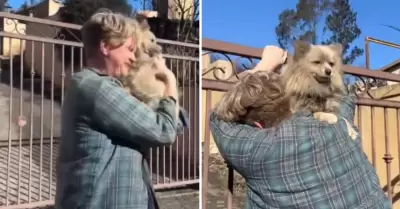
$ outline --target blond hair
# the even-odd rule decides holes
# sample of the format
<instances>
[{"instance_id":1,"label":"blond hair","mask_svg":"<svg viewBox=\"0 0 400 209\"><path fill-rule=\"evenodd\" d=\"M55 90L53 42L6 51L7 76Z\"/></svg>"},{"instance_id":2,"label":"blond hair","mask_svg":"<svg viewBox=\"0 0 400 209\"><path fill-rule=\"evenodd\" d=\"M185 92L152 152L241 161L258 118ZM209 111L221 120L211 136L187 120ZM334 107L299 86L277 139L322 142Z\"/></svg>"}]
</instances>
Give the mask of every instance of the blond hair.
<instances>
[{"instance_id":1,"label":"blond hair","mask_svg":"<svg viewBox=\"0 0 400 209\"><path fill-rule=\"evenodd\" d=\"M214 112L218 119L229 122L242 122L253 125L253 122L260 122L265 127L271 127L280 124L283 120L290 112L289 103L286 97L284 97L284 88L281 82L281 78L278 74L265 71L258 71L253 73L249 73L241 78L235 85L234 87L224 94L220 101L215 105Z\"/></svg>"},{"instance_id":2,"label":"blond hair","mask_svg":"<svg viewBox=\"0 0 400 209\"><path fill-rule=\"evenodd\" d=\"M108 45L112 47L118 47L124 44L128 38L136 36L137 30L137 26L127 17L121 14L103 11L93 14L87 21L86 21L81 30L83 44L84 46L86 55L93 54L95 50L99 50L100 42L104 41Z\"/></svg>"}]
</instances>

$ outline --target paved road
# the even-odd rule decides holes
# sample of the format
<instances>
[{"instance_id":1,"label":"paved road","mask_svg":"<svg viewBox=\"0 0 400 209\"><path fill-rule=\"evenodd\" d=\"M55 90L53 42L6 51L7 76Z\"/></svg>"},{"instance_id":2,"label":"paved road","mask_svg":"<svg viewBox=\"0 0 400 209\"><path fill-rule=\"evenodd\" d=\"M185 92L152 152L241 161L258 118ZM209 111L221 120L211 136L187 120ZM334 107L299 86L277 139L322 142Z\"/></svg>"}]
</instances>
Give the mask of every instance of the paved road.
<instances>
[{"instance_id":1,"label":"paved road","mask_svg":"<svg viewBox=\"0 0 400 209\"><path fill-rule=\"evenodd\" d=\"M195 190L191 189L186 189L183 191L176 190L164 192L156 192L160 206L161 209L198 209L199 207L199 192ZM52 206L45 206L47 207L43 207L35 208L36 209L54 209L54 207Z\"/></svg>"}]
</instances>

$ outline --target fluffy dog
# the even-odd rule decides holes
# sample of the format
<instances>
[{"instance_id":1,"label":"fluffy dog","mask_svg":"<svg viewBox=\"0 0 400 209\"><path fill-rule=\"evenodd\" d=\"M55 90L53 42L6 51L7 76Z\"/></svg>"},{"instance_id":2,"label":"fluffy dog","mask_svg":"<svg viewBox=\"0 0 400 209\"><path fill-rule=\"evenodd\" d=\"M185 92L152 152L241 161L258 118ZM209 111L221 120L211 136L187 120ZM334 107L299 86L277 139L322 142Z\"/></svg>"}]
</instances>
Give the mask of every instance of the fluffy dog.
<instances>
[{"instance_id":1,"label":"fluffy dog","mask_svg":"<svg viewBox=\"0 0 400 209\"><path fill-rule=\"evenodd\" d=\"M282 76L283 83L285 90L285 94L289 99L291 112L294 113L299 111L310 110L317 119L331 123L337 123L337 116L327 113L335 113L338 109L340 100L346 93L346 88L344 84L342 68L342 48L341 44L322 45L312 45L303 41L294 41L294 56L289 58L287 65L284 70Z\"/></svg>"},{"instance_id":2,"label":"fluffy dog","mask_svg":"<svg viewBox=\"0 0 400 209\"><path fill-rule=\"evenodd\" d=\"M285 96L284 89L282 83L281 78L278 74L265 71L255 71L257 72L247 74L240 78L233 88L226 93L215 107L214 111L218 119L230 122L242 122L251 125L255 125L266 128L278 126L281 122L291 114L290 109L289 102Z\"/></svg>"},{"instance_id":3,"label":"fluffy dog","mask_svg":"<svg viewBox=\"0 0 400 209\"><path fill-rule=\"evenodd\" d=\"M139 14L135 16L135 23L134 23L137 27L138 28L137 39L137 45L138 47L136 51L135 50L135 55L137 59L141 59L147 57L161 59L162 57L162 47L156 43L156 36L151 31L146 17L142 15Z\"/></svg>"},{"instance_id":4,"label":"fluffy dog","mask_svg":"<svg viewBox=\"0 0 400 209\"><path fill-rule=\"evenodd\" d=\"M164 68L166 69L165 61L162 56L162 50L161 46L157 44L155 35L151 32L150 27L145 17L137 14L133 20L133 25L137 28L136 33L137 48L135 54L136 61L131 66L128 75L120 78L120 80L127 91L141 101L155 108L158 105L157 100L163 96L165 89L165 85L163 81L156 77L157 69Z\"/></svg>"},{"instance_id":5,"label":"fluffy dog","mask_svg":"<svg viewBox=\"0 0 400 209\"><path fill-rule=\"evenodd\" d=\"M131 70L128 75L125 79L123 84L126 90L127 91L141 101L147 104L154 109L158 107L159 99L163 97L166 86L162 79L156 76L156 72L162 68L166 68L164 61L160 59L143 58L135 61L132 65ZM179 104L176 105L179 107Z\"/></svg>"},{"instance_id":6,"label":"fluffy dog","mask_svg":"<svg viewBox=\"0 0 400 209\"><path fill-rule=\"evenodd\" d=\"M340 44L325 45L311 45L302 41L294 41L295 54L289 58L284 68L282 75L265 71L260 69L254 73L250 73L240 78L233 88L225 94L213 110L219 119L230 122L237 122L241 121L250 125L255 125L258 123L265 128L277 126L284 120L288 118L294 113L299 111L310 110L316 119L330 123L337 123L337 117L332 113L336 112L339 105L339 102L346 92L341 69L342 65L342 48Z\"/></svg>"},{"instance_id":7,"label":"fluffy dog","mask_svg":"<svg viewBox=\"0 0 400 209\"><path fill-rule=\"evenodd\" d=\"M127 76L119 78L126 90L144 103L148 103L162 97L165 90L165 85L163 81L156 77L157 69L163 68L167 69L164 58L162 56L162 47L156 43L155 35L151 32L150 27L145 17L141 15L137 15L133 21L134 26L137 28L136 38L137 42L137 47L135 54L136 61L132 65ZM154 102L155 105L158 102Z\"/></svg>"},{"instance_id":8,"label":"fluffy dog","mask_svg":"<svg viewBox=\"0 0 400 209\"><path fill-rule=\"evenodd\" d=\"M169 69L166 65L165 60L162 56L162 47L157 44L155 35L151 31L148 23L146 17L138 14L133 20L133 24L137 27L137 31L136 35L137 39L137 47L135 54L136 61L131 66L128 75L119 79L127 92L134 96L139 100L145 103L155 110L158 107L159 101L164 95L166 86L163 80L163 75L157 75L158 69ZM177 101L176 108L177 117L179 117L184 126L187 126L187 112L180 108L179 101Z\"/></svg>"}]
</instances>

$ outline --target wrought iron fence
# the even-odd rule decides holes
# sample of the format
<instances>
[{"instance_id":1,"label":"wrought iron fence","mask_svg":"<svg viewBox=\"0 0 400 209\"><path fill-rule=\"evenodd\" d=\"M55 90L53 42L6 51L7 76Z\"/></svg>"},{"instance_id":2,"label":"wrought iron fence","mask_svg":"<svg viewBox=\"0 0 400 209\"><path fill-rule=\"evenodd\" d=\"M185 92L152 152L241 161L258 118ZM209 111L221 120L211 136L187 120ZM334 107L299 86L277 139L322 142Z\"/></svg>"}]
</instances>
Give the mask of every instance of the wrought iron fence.
<instances>
[{"instance_id":1,"label":"wrought iron fence","mask_svg":"<svg viewBox=\"0 0 400 209\"><path fill-rule=\"evenodd\" d=\"M36 18L0 12L0 23L1 27L0 38L0 118L2 126L0 128L0 208L26 208L42 206L53 203L56 184L55 179L56 161L58 154L58 143L60 135L60 111L69 78L84 65L82 44L76 35L81 26L45 19ZM199 132L198 128L199 110L199 72L198 45L164 40L157 40L165 48L174 48L173 53L165 54L168 66L177 76L182 96L181 103L190 114L190 128L184 130L183 134L179 135L174 145L150 149L150 167L153 181L156 189L175 187L183 185L195 184L199 183Z\"/></svg>"}]
</instances>

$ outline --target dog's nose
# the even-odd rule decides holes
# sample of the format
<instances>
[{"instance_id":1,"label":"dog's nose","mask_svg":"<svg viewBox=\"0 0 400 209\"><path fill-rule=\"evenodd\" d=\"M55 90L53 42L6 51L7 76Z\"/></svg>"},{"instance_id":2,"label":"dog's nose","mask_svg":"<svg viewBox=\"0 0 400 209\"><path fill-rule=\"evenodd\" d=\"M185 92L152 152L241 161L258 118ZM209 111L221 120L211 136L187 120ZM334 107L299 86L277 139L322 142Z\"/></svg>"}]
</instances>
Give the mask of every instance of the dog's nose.
<instances>
[{"instance_id":1,"label":"dog's nose","mask_svg":"<svg viewBox=\"0 0 400 209\"><path fill-rule=\"evenodd\" d=\"M332 72L331 69L325 69L325 74L328 76L330 76Z\"/></svg>"}]
</instances>

